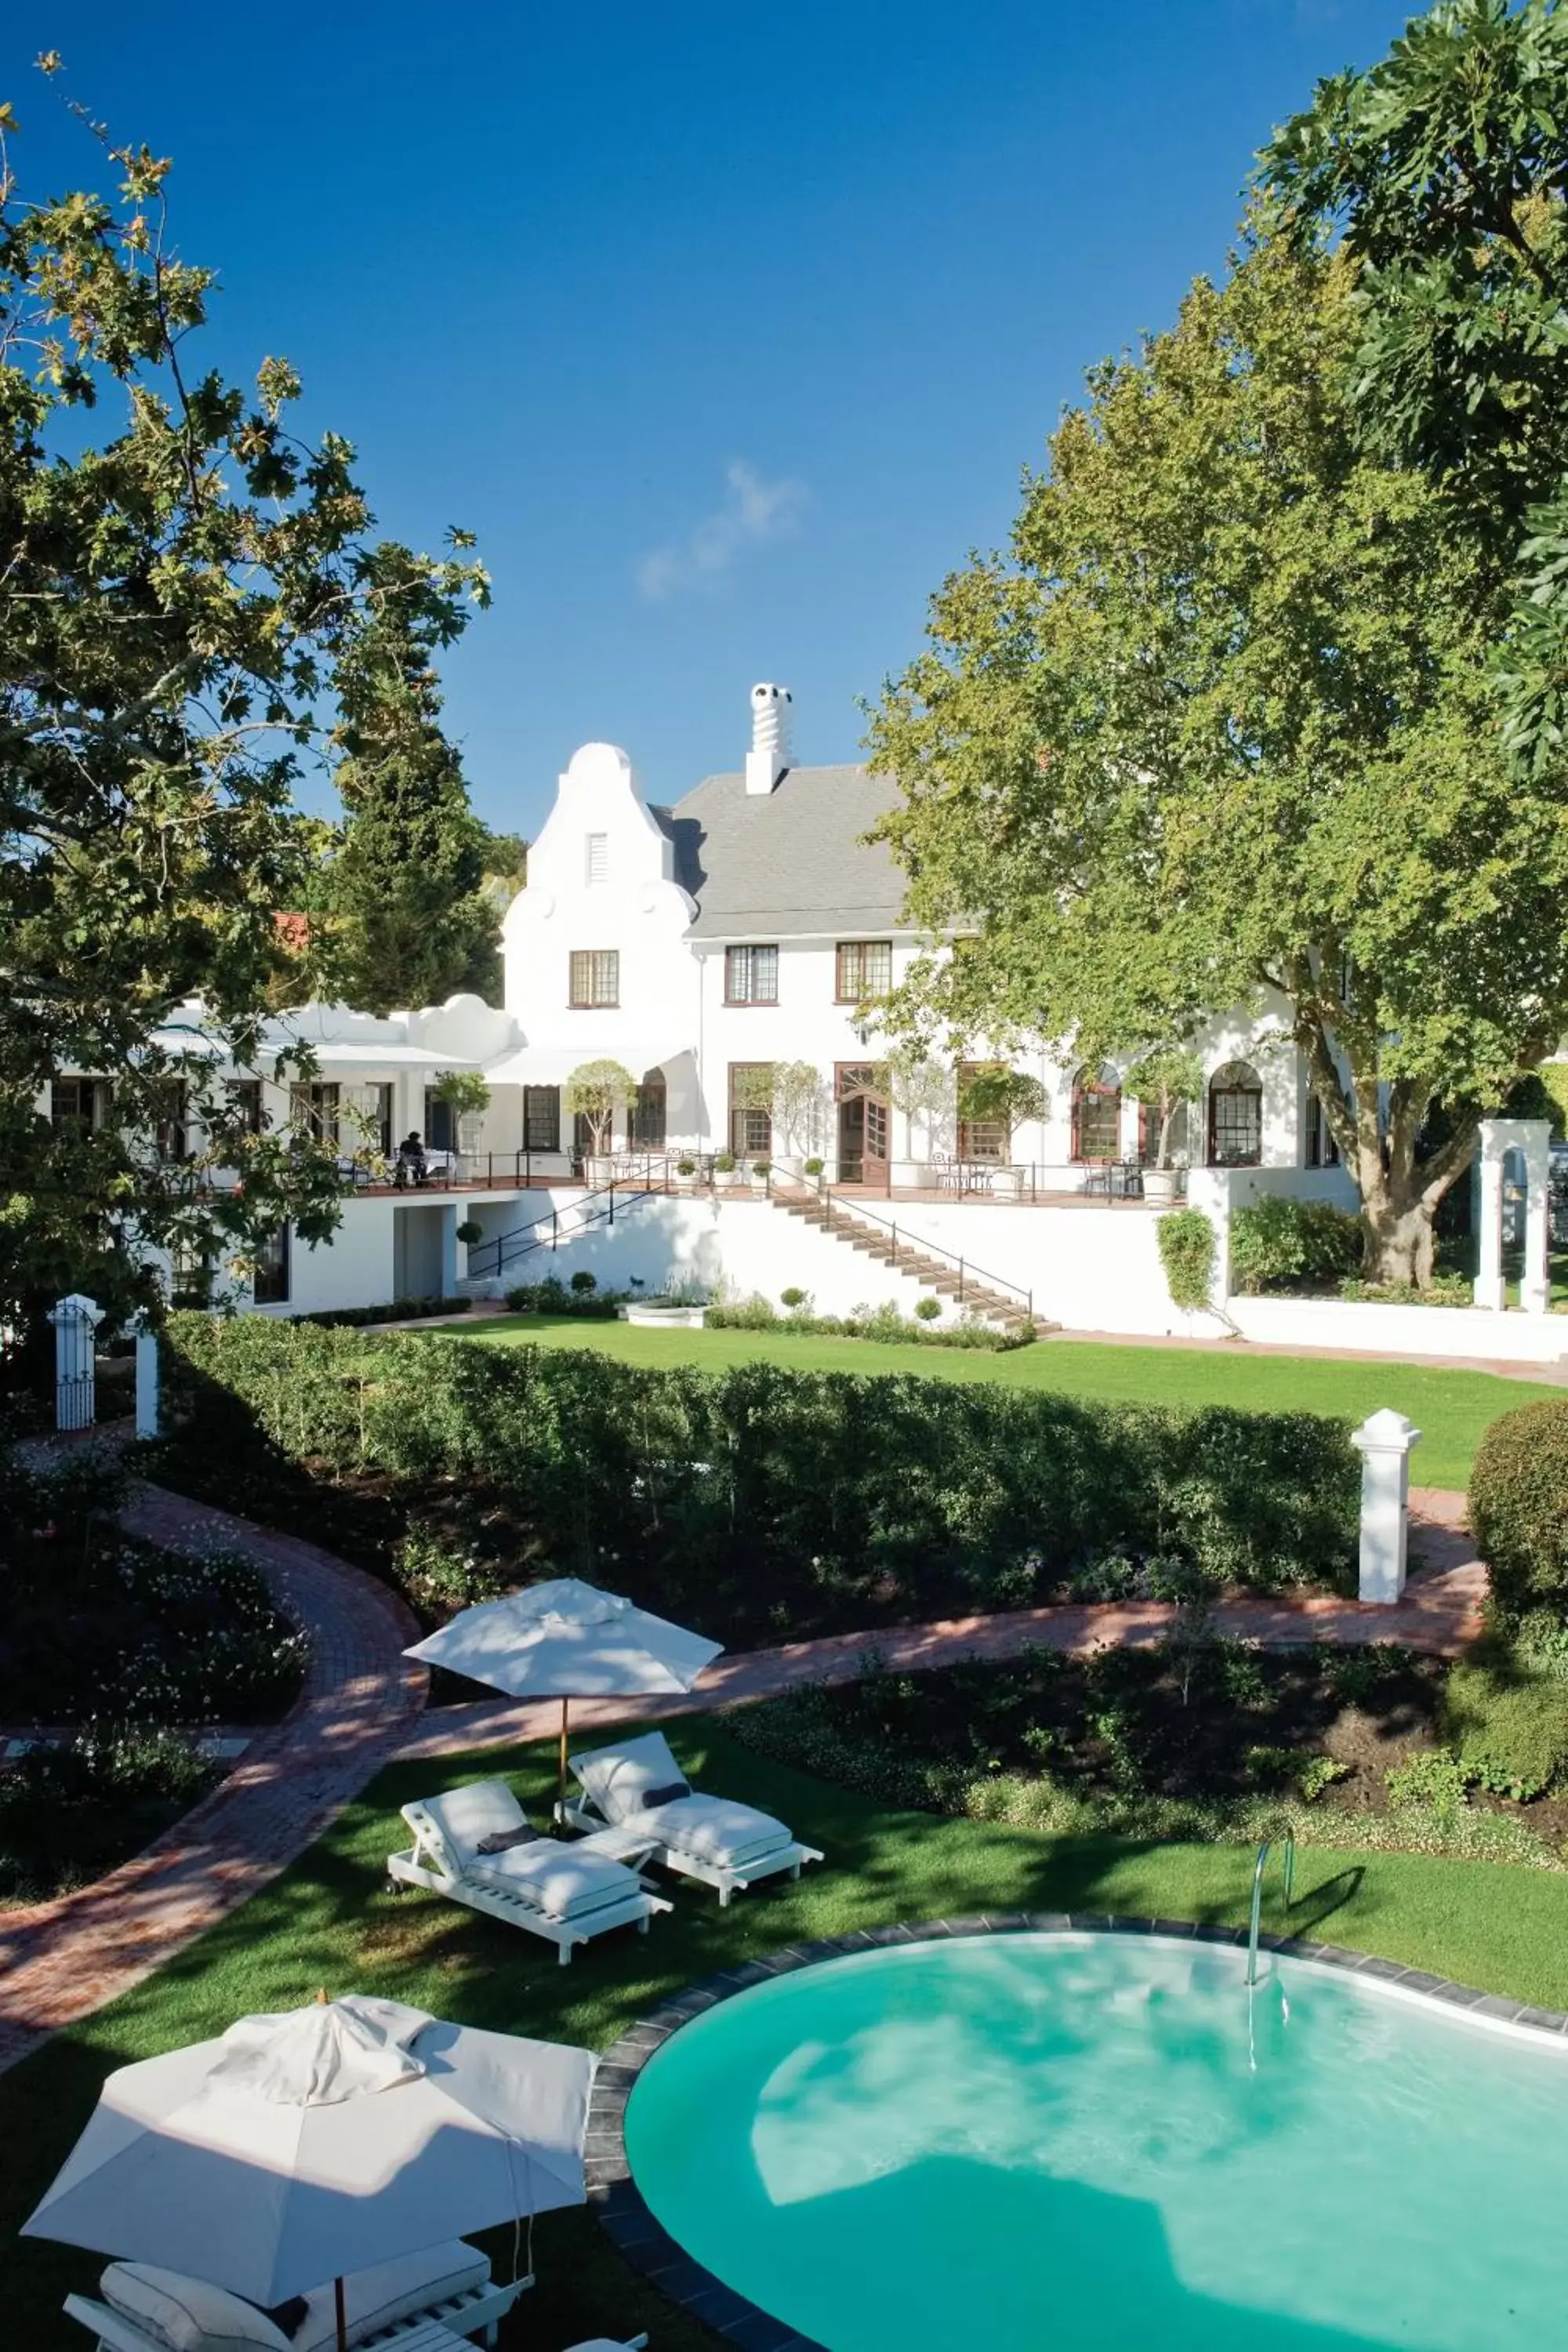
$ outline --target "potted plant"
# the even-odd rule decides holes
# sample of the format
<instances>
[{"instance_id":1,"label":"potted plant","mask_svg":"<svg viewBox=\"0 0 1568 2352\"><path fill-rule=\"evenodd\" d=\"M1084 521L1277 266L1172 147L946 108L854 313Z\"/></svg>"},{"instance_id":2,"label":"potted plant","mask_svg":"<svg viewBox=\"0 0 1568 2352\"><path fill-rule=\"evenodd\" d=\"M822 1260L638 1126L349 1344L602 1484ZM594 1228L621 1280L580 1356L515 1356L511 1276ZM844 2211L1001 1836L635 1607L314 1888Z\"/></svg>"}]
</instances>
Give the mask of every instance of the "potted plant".
<instances>
[{"instance_id":1,"label":"potted plant","mask_svg":"<svg viewBox=\"0 0 1568 2352\"><path fill-rule=\"evenodd\" d=\"M733 1154L724 1151L715 1156L712 1165L715 1186L723 1189L731 1189L737 1179L737 1164Z\"/></svg>"},{"instance_id":2,"label":"potted plant","mask_svg":"<svg viewBox=\"0 0 1568 2352\"><path fill-rule=\"evenodd\" d=\"M470 1248L481 1243L484 1237L482 1225L472 1218L464 1220L456 1226L456 1239L467 1248Z\"/></svg>"},{"instance_id":3,"label":"potted plant","mask_svg":"<svg viewBox=\"0 0 1568 2352\"><path fill-rule=\"evenodd\" d=\"M471 1157L479 1153L482 1118L491 1100L491 1089L482 1075L476 1071L447 1071L439 1074L429 1090L432 1097L450 1108L456 1124L458 1149L462 1155Z\"/></svg>"},{"instance_id":4,"label":"potted plant","mask_svg":"<svg viewBox=\"0 0 1568 2352\"><path fill-rule=\"evenodd\" d=\"M1173 1044L1149 1050L1138 1061L1129 1074L1129 1087L1152 1114L1154 1129L1153 1149L1142 1176L1144 1200L1152 1206L1165 1207L1174 1202L1181 1193L1182 1168L1173 1147L1177 1119L1187 1106L1202 1099L1204 1078L1202 1061L1194 1048Z\"/></svg>"},{"instance_id":5,"label":"potted plant","mask_svg":"<svg viewBox=\"0 0 1568 2352\"><path fill-rule=\"evenodd\" d=\"M802 1173L805 1178L813 1181L819 1192L823 1189L825 1163L821 1156L809 1156L803 1161Z\"/></svg>"},{"instance_id":6,"label":"potted plant","mask_svg":"<svg viewBox=\"0 0 1568 2352\"><path fill-rule=\"evenodd\" d=\"M699 1173L697 1161L689 1156L682 1156L675 1164L674 1174L678 1190L688 1192L694 1190Z\"/></svg>"},{"instance_id":7,"label":"potted plant","mask_svg":"<svg viewBox=\"0 0 1568 2352\"><path fill-rule=\"evenodd\" d=\"M918 1045L910 1045L895 1048L887 1064L889 1095L894 1108L904 1115L910 1158L894 1161L889 1173L895 1185L921 1186L930 1184L933 1174L933 1141L942 1128L950 1130L955 1102L956 1075ZM924 1152L916 1147L918 1133Z\"/></svg>"},{"instance_id":8,"label":"potted plant","mask_svg":"<svg viewBox=\"0 0 1568 2352\"><path fill-rule=\"evenodd\" d=\"M810 1148L821 1127L824 1079L816 1066L802 1060L773 1065L771 1106L775 1144L794 1148L775 1150L774 1158L794 1174L803 1173L802 1147Z\"/></svg>"},{"instance_id":9,"label":"potted plant","mask_svg":"<svg viewBox=\"0 0 1568 2352\"><path fill-rule=\"evenodd\" d=\"M566 1109L574 1118L581 1116L588 1130L588 1149L584 1158L584 1179L591 1188L609 1181L615 1173L609 1155L616 1106L632 1099L637 1083L624 1066L610 1058L598 1058L581 1065L569 1075L564 1090Z\"/></svg>"},{"instance_id":10,"label":"potted plant","mask_svg":"<svg viewBox=\"0 0 1568 2352\"><path fill-rule=\"evenodd\" d=\"M760 1158L753 1160L751 1165L752 1184L753 1192L762 1194L766 1194L772 1164L768 1160Z\"/></svg>"}]
</instances>

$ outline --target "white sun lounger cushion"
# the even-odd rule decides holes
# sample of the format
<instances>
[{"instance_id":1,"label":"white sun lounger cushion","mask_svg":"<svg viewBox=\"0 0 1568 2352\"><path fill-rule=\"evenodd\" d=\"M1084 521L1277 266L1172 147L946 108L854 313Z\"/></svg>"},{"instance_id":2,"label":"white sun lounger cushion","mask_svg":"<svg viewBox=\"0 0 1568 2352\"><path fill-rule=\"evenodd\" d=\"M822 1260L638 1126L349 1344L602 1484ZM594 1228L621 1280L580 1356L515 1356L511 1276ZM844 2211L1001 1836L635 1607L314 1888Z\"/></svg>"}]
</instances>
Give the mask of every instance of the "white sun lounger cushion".
<instances>
[{"instance_id":1,"label":"white sun lounger cushion","mask_svg":"<svg viewBox=\"0 0 1568 2352\"><path fill-rule=\"evenodd\" d=\"M356 2273L345 2281L345 2310L350 2346L389 2327L398 2321L489 2284L491 2265L484 2255L459 2239L424 2249ZM289 2342L292 2352L328 2352L335 2343L334 2292L330 2282L307 2296L307 2315Z\"/></svg>"},{"instance_id":2,"label":"white sun lounger cushion","mask_svg":"<svg viewBox=\"0 0 1568 2352\"><path fill-rule=\"evenodd\" d=\"M794 1843L792 1832L779 1821L737 1801L696 1793L634 1815L620 1826L657 1833L662 1845L684 1852L721 1868L741 1868Z\"/></svg>"},{"instance_id":3,"label":"white sun lounger cushion","mask_svg":"<svg viewBox=\"0 0 1568 2352\"><path fill-rule=\"evenodd\" d=\"M466 1883L523 1897L554 1921L572 1920L637 1895L637 1877L623 1864L599 1853L584 1852L573 1843L543 1839L533 1844L464 1864L462 1875Z\"/></svg>"},{"instance_id":4,"label":"white sun lounger cushion","mask_svg":"<svg viewBox=\"0 0 1568 2352\"><path fill-rule=\"evenodd\" d=\"M292 2352L291 2340L256 2305L219 2287L157 2266L119 2261L106 2268L100 2282L101 2297L110 2309L171 2352Z\"/></svg>"},{"instance_id":5,"label":"white sun lounger cushion","mask_svg":"<svg viewBox=\"0 0 1568 2352\"><path fill-rule=\"evenodd\" d=\"M403 1818L426 1836L447 1874L458 1875L477 1859L479 1842L487 1837L528 1828L527 1817L506 1781L494 1779L462 1784L440 1795L403 1808Z\"/></svg>"},{"instance_id":6,"label":"white sun lounger cushion","mask_svg":"<svg viewBox=\"0 0 1568 2352\"><path fill-rule=\"evenodd\" d=\"M571 1759L572 1769L595 1808L608 1822L619 1827L641 1812L650 1791L686 1781L662 1733L655 1732Z\"/></svg>"}]
</instances>

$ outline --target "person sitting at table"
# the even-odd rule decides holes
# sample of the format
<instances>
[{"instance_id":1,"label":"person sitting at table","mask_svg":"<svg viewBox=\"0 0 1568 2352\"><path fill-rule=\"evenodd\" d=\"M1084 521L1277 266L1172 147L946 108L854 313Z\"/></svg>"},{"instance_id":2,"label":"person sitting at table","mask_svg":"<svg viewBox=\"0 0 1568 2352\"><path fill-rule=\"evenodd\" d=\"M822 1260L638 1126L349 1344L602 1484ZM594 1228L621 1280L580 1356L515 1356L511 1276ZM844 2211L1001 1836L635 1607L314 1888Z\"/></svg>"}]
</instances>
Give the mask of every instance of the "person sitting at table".
<instances>
[{"instance_id":1,"label":"person sitting at table","mask_svg":"<svg viewBox=\"0 0 1568 2352\"><path fill-rule=\"evenodd\" d=\"M420 1186L426 1181L426 1167L424 1144L420 1133L415 1129L398 1146L395 1176L395 1187L404 1189L410 1185Z\"/></svg>"}]
</instances>

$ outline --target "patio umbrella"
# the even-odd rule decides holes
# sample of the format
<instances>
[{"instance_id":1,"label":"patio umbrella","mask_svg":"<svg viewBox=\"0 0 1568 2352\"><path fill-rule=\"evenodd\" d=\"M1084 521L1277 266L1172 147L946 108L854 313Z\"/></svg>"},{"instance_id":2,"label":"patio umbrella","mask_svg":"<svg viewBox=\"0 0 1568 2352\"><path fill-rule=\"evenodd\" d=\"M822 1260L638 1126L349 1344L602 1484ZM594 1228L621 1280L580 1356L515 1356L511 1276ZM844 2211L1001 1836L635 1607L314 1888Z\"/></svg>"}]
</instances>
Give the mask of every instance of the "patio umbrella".
<instances>
[{"instance_id":1,"label":"patio umbrella","mask_svg":"<svg viewBox=\"0 0 1568 2352\"><path fill-rule=\"evenodd\" d=\"M242 2017L222 2036L119 2069L106 2080L94 2115L23 2232L171 2269L268 2306L334 2280L340 2352L345 2337L343 2277L474 2230L584 2201L582 2147L594 2059L577 2049L447 2024L395 2001L353 1997L284 2013Z\"/></svg>"},{"instance_id":2,"label":"patio umbrella","mask_svg":"<svg viewBox=\"0 0 1568 2352\"><path fill-rule=\"evenodd\" d=\"M577 1579L568 1578L547 1580L495 1601L474 1604L405 1654L489 1685L514 1696L560 1696L561 1702L557 1803L565 1796L569 1701L590 1696L634 1697L687 1693L723 1647Z\"/></svg>"}]
</instances>

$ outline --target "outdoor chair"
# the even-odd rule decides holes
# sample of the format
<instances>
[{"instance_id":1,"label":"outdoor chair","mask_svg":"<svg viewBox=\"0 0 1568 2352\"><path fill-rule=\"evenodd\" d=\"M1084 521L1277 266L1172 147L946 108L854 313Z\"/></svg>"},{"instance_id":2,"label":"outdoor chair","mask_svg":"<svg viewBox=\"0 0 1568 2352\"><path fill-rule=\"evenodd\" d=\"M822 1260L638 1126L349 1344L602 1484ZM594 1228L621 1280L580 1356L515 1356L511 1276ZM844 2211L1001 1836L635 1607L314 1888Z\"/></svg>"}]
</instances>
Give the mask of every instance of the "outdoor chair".
<instances>
[{"instance_id":1,"label":"outdoor chair","mask_svg":"<svg viewBox=\"0 0 1568 2352\"><path fill-rule=\"evenodd\" d=\"M569 1963L575 1947L614 1927L633 1924L645 1935L654 1915L672 1909L670 1903L645 1889L635 1870L588 1842L564 1843L531 1832L526 1815L503 1780L464 1783L443 1796L404 1806L401 1814L415 1834L414 1848L390 1855L386 1866L389 1885L420 1886L554 1943L562 1966ZM622 1854L652 1852L654 1840L616 1842Z\"/></svg>"},{"instance_id":2,"label":"outdoor chair","mask_svg":"<svg viewBox=\"0 0 1568 2352\"><path fill-rule=\"evenodd\" d=\"M563 1818L574 1827L591 1832L607 1827L621 1835L649 1839L652 1858L672 1871L716 1888L723 1908L735 1890L784 1872L797 1880L804 1864L823 1861L823 1852L798 1843L785 1824L743 1803L691 1790L662 1734L657 1732L569 1759L584 1795L563 1805Z\"/></svg>"},{"instance_id":3,"label":"outdoor chair","mask_svg":"<svg viewBox=\"0 0 1568 2352\"><path fill-rule=\"evenodd\" d=\"M290 2333L258 2306L226 2291L153 2265L116 2261L102 2273L99 2299L71 2294L63 2309L96 2336L102 2352L331 2352L336 2341L335 2293L330 2283L303 2297L304 2315ZM399 2339L435 2321L458 2338L481 2336L487 2346L495 2344L497 2326L532 2279L525 2277L501 2286L493 2282L489 2262L477 2248L454 2240L348 2276L343 2283L348 2341L351 2349L374 2337L376 2352L396 2352Z\"/></svg>"}]
</instances>

